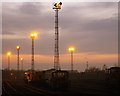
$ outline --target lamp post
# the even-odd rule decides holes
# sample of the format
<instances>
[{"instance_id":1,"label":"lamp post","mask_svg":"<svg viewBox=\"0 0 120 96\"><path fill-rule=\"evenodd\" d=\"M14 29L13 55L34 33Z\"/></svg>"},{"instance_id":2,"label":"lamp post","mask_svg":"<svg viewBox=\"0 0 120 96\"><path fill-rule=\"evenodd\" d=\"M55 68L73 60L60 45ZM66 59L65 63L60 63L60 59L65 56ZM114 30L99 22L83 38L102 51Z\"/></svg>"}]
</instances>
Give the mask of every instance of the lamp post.
<instances>
[{"instance_id":1,"label":"lamp post","mask_svg":"<svg viewBox=\"0 0 120 96\"><path fill-rule=\"evenodd\" d=\"M10 60L11 52L9 52L7 53L8 59L8 70L10 70Z\"/></svg>"},{"instance_id":2,"label":"lamp post","mask_svg":"<svg viewBox=\"0 0 120 96\"><path fill-rule=\"evenodd\" d=\"M88 58L86 57L84 57L86 61L86 70L88 70L89 69Z\"/></svg>"},{"instance_id":3,"label":"lamp post","mask_svg":"<svg viewBox=\"0 0 120 96\"><path fill-rule=\"evenodd\" d=\"M32 40L32 59L31 66L32 66L31 70L34 71L34 39L37 38L37 34L38 36L37 32L32 32L30 35L30 36Z\"/></svg>"},{"instance_id":4,"label":"lamp post","mask_svg":"<svg viewBox=\"0 0 120 96\"><path fill-rule=\"evenodd\" d=\"M21 69L23 72L23 58L21 58L21 67L22 65Z\"/></svg>"},{"instance_id":5,"label":"lamp post","mask_svg":"<svg viewBox=\"0 0 120 96\"><path fill-rule=\"evenodd\" d=\"M19 54L20 46L16 46L17 52L17 69L19 72Z\"/></svg>"},{"instance_id":6,"label":"lamp post","mask_svg":"<svg viewBox=\"0 0 120 96\"><path fill-rule=\"evenodd\" d=\"M75 50L75 48L73 47L71 47L68 49L71 54L71 71L73 71L73 53Z\"/></svg>"},{"instance_id":7,"label":"lamp post","mask_svg":"<svg viewBox=\"0 0 120 96\"><path fill-rule=\"evenodd\" d=\"M87 60L86 62L86 69L88 70L89 67L88 62Z\"/></svg>"},{"instance_id":8,"label":"lamp post","mask_svg":"<svg viewBox=\"0 0 120 96\"><path fill-rule=\"evenodd\" d=\"M55 50L54 48L55 52L54 55L55 53L54 58L54 69L59 70L60 70L59 56L59 32L58 28L59 30L58 25L58 12L61 8L62 2L58 3L55 3L53 8L55 11Z\"/></svg>"},{"instance_id":9,"label":"lamp post","mask_svg":"<svg viewBox=\"0 0 120 96\"><path fill-rule=\"evenodd\" d=\"M82 58L86 60L85 61L86 66L85 70L88 70L89 69L89 65L88 58L85 56L83 56L81 55Z\"/></svg>"}]
</instances>

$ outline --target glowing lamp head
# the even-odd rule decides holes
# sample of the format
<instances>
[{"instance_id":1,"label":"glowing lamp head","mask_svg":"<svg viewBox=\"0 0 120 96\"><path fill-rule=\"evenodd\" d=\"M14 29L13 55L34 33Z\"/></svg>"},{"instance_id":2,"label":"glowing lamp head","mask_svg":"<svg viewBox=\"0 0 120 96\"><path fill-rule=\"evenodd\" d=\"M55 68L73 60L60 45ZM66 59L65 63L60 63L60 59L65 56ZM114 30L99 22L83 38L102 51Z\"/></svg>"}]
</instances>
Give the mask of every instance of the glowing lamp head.
<instances>
[{"instance_id":1,"label":"glowing lamp head","mask_svg":"<svg viewBox=\"0 0 120 96\"><path fill-rule=\"evenodd\" d=\"M62 2L58 3L55 3L54 6L55 8L60 9L61 9Z\"/></svg>"},{"instance_id":2,"label":"glowing lamp head","mask_svg":"<svg viewBox=\"0 0 120 96\"><path fill-rule=\"evenodd\" d=\"M10 56L11 54L11 52L8 52L7 55Z\"/></svg>"},{"instance_id":3,"label":"glowing lamp head","mask_svg":"<svg viewBox=\"0 0 120 96\"><path fill-rule=\"evenodd\" d=\"M38 35L37 32L32 32L30 35L31 38L33 39L37 38Z\"/></svg>"},{"instance_id":4,"label":"glowing lamp head","mask_svg":"<svg viewBox=\"0 0 120 96\"><path fill-rule=\"evenodd\" d=\"M16 49L19 50L20 48L20 46L16 46Z\"/></svg>"},{"instance_id":5,"label":"glowing lamp head","mask_svg":"<svg viewBox=\"0 0 120 96\"><path fill-rule=\"evenodd\" d=\"M21 61L23 61L23 58L21 58Z\"/></svg>"},{"instance_id":6,"label":"glowing lamp head","mask_svg":"<svg viewBox=\"0 0 120 96\"><path fill-rule=\"evenodd\" d=\"M75 48L74 47L70 47L68 50L70 51L68 52L74 52L75 50Z\"/></svg>"}]
</instances>

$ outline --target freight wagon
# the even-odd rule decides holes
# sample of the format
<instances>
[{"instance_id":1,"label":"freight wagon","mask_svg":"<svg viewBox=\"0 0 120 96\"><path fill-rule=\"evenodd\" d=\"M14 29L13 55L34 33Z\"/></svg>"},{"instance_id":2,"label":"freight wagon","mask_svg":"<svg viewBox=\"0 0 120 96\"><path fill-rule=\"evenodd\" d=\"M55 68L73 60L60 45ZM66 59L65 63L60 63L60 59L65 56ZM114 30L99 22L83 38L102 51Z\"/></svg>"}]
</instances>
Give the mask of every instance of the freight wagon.
<instances>
[{"instance_id":1,"label":"freight wagon","mask_svg":"<svg viewBox=\"0 0 120 96\"><path fill-rule=\"evenodd\" d=\"M50 70L35 72L36 71L31 72L33 71L29 71L25 72L25 79L24 79L26 83L42 83L46 84L50 87L54 89L62 88L62 89L66 88L65 89L69 87L70 84L69 75L68 71L63 70L59 70L51 69Z\"/></svg>"}]
</instances>

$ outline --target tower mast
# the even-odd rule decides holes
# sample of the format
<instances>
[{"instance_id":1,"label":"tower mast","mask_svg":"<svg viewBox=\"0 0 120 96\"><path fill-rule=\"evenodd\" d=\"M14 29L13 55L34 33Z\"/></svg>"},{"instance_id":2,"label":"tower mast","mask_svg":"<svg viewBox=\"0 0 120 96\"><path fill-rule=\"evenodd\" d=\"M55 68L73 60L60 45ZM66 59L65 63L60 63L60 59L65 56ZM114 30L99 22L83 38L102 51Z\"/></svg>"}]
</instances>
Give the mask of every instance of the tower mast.
<instances>
[{"instance_id":1,"label":"tower mast","mask_svg":"<svg viewBox=\"0 0 120 96\"><path fill-rule=\"evenodd\" d=\"M55 3L53 8L55 11L55 47L54 52L55 50L54 57L54 69L59 70L60 70L60 66L59 57L59 33L58 20L58 12L61 8L62 2L58 3Z\"/></svg>"}]
</instances>

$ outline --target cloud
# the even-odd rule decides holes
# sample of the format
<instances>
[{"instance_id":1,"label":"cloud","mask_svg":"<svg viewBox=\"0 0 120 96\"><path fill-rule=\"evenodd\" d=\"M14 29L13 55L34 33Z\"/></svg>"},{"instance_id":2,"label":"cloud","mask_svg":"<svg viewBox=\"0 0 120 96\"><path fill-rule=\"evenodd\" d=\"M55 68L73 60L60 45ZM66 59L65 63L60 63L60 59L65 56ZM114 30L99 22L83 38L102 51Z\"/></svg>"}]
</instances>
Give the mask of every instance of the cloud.
<instances>
[{"instance_id":1,"label":"cloud","mask_svg":"<svg viewBox=\"0 0 120 96\"><path fill-rule=\"evenodd\" d=\"M26 15L33 15L33 16L41 14L41 10L42 6L41 3L33 3L35 2L31 3L26 3L28 2L24 3L19 7L19 9L20 13Z\"/></svg>"},{"instance_id":2,"label":"cloud","mask_svg":"<svg viewBox=\"0 0 120 96\"><path fill-rule=\"evenodd\" d=\"M118 36L117 26L118 22L117 17L117 3L112 3L106 2L108 3L64 3L61 10L59 12L59 19L60 39L60 53L62 54L67 53L66 51L68 47L68 46L73 45L77 47L77 49L76 47L78 53L83 53L83 52L87 53L92 52L94 53L105 54L117 53L118 47L118 39L117 34ZM27 3L3 3L3 36L4 36L3 43L3 48L4 52L9 49L14 51L13 48L17 45L19 44L24 47L22 51L23 53L30 54L30 50L31 43L30 39L28 36L29 32L32 31L36 30L41 34L38 40L34 41L36 42L36 53L41 54L54 54L54 11L48 3L31 3L25 2ZM16 36L18 38L11 39L12 36ZM10 44L11 46L8 45Z\"/></svg>"},{"instance_id":3,"label":"cloud","mask_svg":"<svg viewBox=\"0 0 120 96\"><path fill-rule=\"evenodd\" d=\"M46 13L45 15L41 13L44 8L41 4L42 3L24 3L20 4L15 8L11 8L10 6L14 5L15 7L16 3L10 4L12 3L6 4L8 5L7 7L5 2L3 5L3 33L5 34L7 32L5 31L4 30L9 30L15 33L15 34L26 33L30 32L31 31L36 30L40 31L45 30L42 32L45 32L47 30L51 30L54 26L53 21L54 23L54 18L51 13Z\"/></svg>"}]
</instances>

